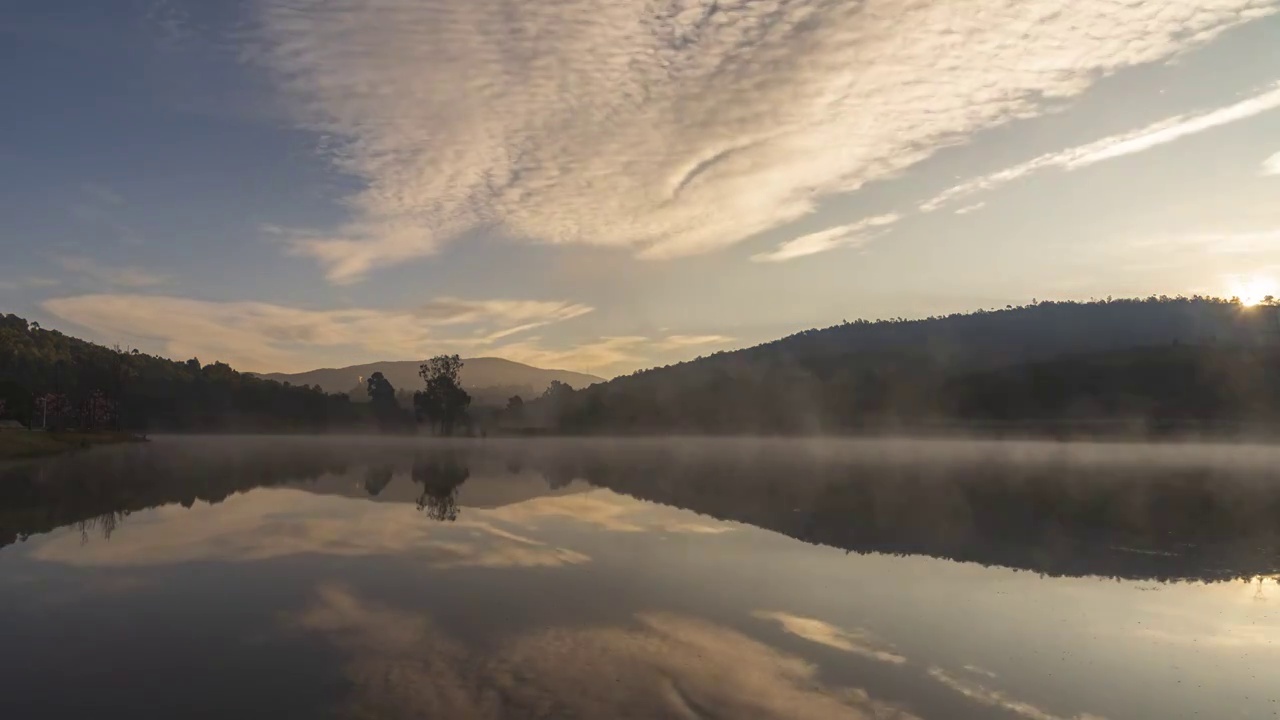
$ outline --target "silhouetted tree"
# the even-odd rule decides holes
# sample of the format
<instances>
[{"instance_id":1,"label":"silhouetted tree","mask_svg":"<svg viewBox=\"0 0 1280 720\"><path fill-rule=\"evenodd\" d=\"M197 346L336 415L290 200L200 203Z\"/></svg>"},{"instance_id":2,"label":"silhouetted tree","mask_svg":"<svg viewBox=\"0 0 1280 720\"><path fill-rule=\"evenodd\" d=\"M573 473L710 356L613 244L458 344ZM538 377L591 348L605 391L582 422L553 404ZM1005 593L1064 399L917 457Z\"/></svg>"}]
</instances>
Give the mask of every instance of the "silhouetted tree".
<instances>
[{"instance_id":1,"label":"silhouetted tree","mask_svg":"<svg viewBox=\"0 0 1280 720\"><path fill-rule=\"evenodd\" d=\"M508 399L505 411L506 418L510 423L518 424L523 421L524 411L524 402L522 396L516 395Z\"/></svg>"},{"instance_id":2,"label":"silhouetted tree","mask_svg":"<svg viewBox=\"0 0 1280 720\"><path fill-rule=\"evenodd\" d=\"M405 416L396 399L396 390L381 372L375 372L367 379L367 392L369 396L375 417L381 429L385 431L398 430L405 426Z\"/></svg>"},{"instance_id":3,"label":"silhouetted tree","mask_svg":"<svg viewBox=\"0 0 1280 720\"><path fill-rule=\"evenodd\" d=\"M460 386L460 372L464 364L457 354L436 356L421 364L419 374L425 384L425 389L414 394L414 404L418 417L427 421L433 428L438 424L440 435L451 435L458 424L465 421L467 409L471 402L471 396Z\"/></svg>"}]
</instances>

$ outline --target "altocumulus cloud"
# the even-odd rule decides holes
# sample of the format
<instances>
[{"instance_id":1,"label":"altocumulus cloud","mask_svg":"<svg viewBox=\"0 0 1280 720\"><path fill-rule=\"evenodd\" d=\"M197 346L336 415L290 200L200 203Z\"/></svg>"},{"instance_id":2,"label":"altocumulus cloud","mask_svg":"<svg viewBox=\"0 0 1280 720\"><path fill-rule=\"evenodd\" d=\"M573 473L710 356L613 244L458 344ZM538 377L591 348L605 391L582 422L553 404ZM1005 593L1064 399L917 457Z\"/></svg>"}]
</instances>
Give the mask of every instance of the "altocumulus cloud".
<instances>
[{"instance_id":1,"label":"altocumulus cloud","mask_svg":"<svg viewBox=\"0 0 1280 720\"><path fill-rule=\"evenodd\" d=\"M436 352L495 348L496 340L528 329L578 317L591 311L589 306L557 301L440 299L416 308L404 310L357 309L311 310L257 302L211 302L175 297L122 294L101 294L52 299L42 304L46 312L109 336L124 336L161 343L164 352L175 357L203 356L205 360L222 359L241 369L299 370L314 367L322 349L346 349L413 358Z\"/></svg>"},{"instance_id":2,"label":"altocumulus cloud","mask_svg":"<svg viewBox=\"0 0 1280 720\"><path fill-rule=\"evenodd\" d=\"M1272 176L1280 176L1280 153L1273 155L1263 163L1262 172L1263 175Z\"/></svg>"},{"instance_id":3,"label":"altocumulus cloud","mask_svg":"<svg viewBox=\"0 0 1280 720\"><path fill-rule=\"evenodd\" d=\"M1132 65L1160 60L1211 38L1225 28L1276 11L1272 0L1077 0L873 0L863 3L828 0L719 0L508 2L502 0L259 0L255 57L270 67L300 125L335 139L330 156L338 169L363 181L363 188L347 199L353 216L340 228L290 233L292 251L319 260L333 282L353 281L376 267L432 253L443 243L476 228L496 228L511 236L546 243L579 243L631 248L647 257L672 257L718 249L805 215L823 195L846 192L901 170L977 130L1041 112L1043 104L1081 93L1098 77Z\"/></svg>"}]
</instances>

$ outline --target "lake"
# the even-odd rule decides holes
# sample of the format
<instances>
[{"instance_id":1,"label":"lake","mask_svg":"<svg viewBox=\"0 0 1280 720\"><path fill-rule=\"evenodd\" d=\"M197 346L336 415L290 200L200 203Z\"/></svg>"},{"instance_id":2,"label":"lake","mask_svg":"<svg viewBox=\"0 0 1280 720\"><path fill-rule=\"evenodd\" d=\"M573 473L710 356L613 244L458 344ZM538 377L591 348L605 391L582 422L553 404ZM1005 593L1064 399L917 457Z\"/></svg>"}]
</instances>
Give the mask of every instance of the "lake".
<instances>
[{"instance_id":1,"label":"lake","mask_svg":"<svg viewBox=\"0 0 1280 720\"><path fill-rule=\"evenodd\" d=\"M1280 716L1280 586L1280 449L1242 445L1158 445L882 440L456 440L338 437L161 437L146 445L109 447L37 462L0 465L0 718L443 718L932 719L1266 718Z\"/></svg>"}]
</instances>

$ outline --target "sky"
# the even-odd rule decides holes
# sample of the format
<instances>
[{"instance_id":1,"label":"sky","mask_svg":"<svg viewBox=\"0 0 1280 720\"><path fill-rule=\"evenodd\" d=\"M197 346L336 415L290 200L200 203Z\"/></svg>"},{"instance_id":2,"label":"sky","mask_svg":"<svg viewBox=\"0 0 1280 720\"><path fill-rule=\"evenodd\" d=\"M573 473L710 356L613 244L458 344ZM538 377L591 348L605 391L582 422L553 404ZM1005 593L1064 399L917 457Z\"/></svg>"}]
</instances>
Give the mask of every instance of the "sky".
<instances>
[{"instance_id":1,"label":"sky","mask_svg":"<svg viewBox=\"0 0 1280 720\"><path fill-rule=\"evenodd\" d=\"M858 318L919 317L1044 300L1201 293L1255 301L1280 289L1280 0L580 0L540 3L505 0L10 0L0 19L0 309L94 341L262 372L287 372L455 352L613 376Z\"/></svg>"}]
</instances>

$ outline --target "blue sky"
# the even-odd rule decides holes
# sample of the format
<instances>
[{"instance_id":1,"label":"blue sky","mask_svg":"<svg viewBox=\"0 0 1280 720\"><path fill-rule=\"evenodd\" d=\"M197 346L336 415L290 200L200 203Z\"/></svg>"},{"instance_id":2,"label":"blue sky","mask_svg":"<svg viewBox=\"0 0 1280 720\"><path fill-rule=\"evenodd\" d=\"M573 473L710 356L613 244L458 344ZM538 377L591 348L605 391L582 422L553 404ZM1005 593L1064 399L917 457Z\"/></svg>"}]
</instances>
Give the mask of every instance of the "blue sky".
<instances>
[{"instance_id":1,"label":"blue sky","mask_svg":"<svg viewBox=\"0 0 1280 720\"><path fill-rule=\"evenodd\" d=\"M236 2L16 0L0 16L0 78L8 100L0 124L0 307L73 334L177 357L219 358L245 370L286 371L457 351L611 375L860 317L920 316L1047 299L1186 293L1255 297L1280 291L1280 4L1272 0L1027 2L1020 0L830 3L815 0L509 3L492 0L244 0Z\"/></svg>"}]
</instances>

